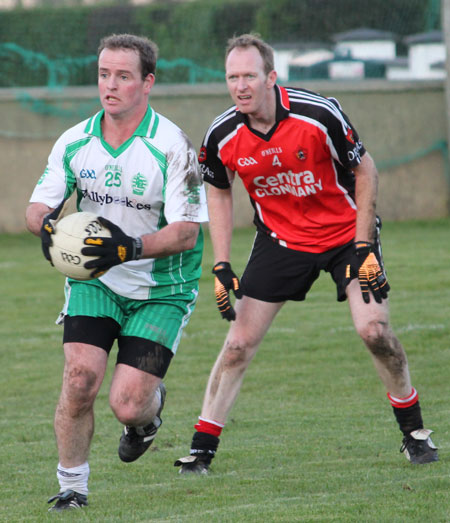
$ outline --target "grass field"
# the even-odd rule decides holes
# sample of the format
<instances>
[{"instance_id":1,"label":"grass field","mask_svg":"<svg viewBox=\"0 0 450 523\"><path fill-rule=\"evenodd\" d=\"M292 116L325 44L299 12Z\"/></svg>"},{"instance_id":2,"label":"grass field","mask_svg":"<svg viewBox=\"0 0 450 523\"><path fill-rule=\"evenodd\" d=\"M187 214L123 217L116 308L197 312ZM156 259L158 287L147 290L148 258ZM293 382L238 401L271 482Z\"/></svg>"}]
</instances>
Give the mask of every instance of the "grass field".
<instances>
[{"instance_id":1,"label":"grass field","mask_svg":"<svg viewBox=\"0 0 450 523\"><path fill-rule=\"evenodd\" d=\"M249 370L240 395L222 436L220 448L209 477L180 477L172 462L187 454L209 372L228 327L215 308L211 267L211 247L207 237L199 303L166 378L168 393L161 430L152 449L134 464L122 464L116 454L121 427L109 409L107 398L114 357L96 403L96 429L90 457L90 505L86 510L63 514L66 521L201 522L450 522L450 410L448 405L450 361L450 219L426 222L386 223L383 230L384 255L391 287L391 311L393 327L407 349L413 381L419 392L426 427L435 429L434 440L441 450L439 463L412 467L399 452L401 437L382 385L363 346L352 328L347 305L335 302L335 290L328 275L322 275L303 304L287 303L274 323ZM40 522L62 517L47 513L46 499L58 491L56 476L57 457L52 422L60 387L62 366L61 329L54 323L63 301L63 279L42 257L38 238L27 235L0 235L0 326L3 345L0 355L0 521ZM237 230L233 245L233 266L239 274L245 265L254 230Z\"/></svg>"}]
</instances>

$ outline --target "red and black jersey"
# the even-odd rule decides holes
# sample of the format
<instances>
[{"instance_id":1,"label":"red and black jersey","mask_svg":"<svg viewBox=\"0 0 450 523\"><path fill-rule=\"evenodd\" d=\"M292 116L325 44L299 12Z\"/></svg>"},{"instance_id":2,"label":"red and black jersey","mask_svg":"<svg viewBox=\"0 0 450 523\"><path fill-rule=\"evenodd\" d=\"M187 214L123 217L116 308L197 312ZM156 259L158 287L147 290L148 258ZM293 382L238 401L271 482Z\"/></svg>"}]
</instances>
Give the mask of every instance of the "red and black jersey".
<instances>
[{"instance_id":1,"label":"red and black jersey","mask_svg":"<svg viewBox=\"0 0 450 523\"><path fill-rule=\"evenodd\" d=\"M226 167L240 176L248 192L255 211L255 223L258 229L268 234L282 245L291 249L317 253L323 252L352 240L355 234L356 210L354 195L355 180L353 170L360 162L365 150L357 134L337 101L303 89L276 87L276 124L266 135L249 128L247 117L233 106L216 118L206 133L200 152L199 159L205 181L219 188L230 188Z\"/></svg>"}]
</instances>

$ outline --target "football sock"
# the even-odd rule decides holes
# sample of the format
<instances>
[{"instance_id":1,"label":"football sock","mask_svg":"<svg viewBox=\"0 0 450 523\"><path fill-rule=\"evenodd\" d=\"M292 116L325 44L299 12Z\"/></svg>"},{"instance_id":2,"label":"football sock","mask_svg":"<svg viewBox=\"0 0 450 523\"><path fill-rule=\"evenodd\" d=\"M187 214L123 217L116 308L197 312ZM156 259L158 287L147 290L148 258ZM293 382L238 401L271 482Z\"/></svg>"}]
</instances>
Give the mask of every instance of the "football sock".
<instances>
[{"instance_id":1,"label":"football sock","mask_svg":"<svg viewBox=\"0 0 450 523\"><path fill-rule=\"evenodd\" d=\"M57 473L57 477L60 487L60 492L63 492L67 490L72 490L80 494L87 495L88 493L88 480L90 471L88 462L86 462L80 466L69 468L64 467L58 462Z\"/></svg>"},{"instance_id":2,"label":"football sock","mask_svg":"<svg viewBox=\"0 0 450 523\"><path fill-rule=\"evenodd\" d=\"M191 444L190 455L194 455L197 456L209 464L214 457L218 447L219 442L219 438L210 434L199 432L195 432Z\"/></svg>"},{"instance_id":3,"label":"football sock","mask_svg":"<svg viewBox=\"0 0 450 523\"><path fill-rule=\"evenodd\" d=\"M423 428L423 423L418 395L416 390L413 387L411 394L405 398L398 398L388 393L387 394L393 408L394 414L401 430L404 435L407 435L413 431Z\"/></svg>"},{"instance_id":4,"label":"football sock","mask_svg":"<svg viewBox=\"0 0 450 523\"><path fill-rule=\"evenodd\" d=\"M211 420L206 419L199 416L199 421L194 427L198 432L202 432L208 434L210 434L214 436L219 437L224 427L224 424Z\"/></svg>"},{"instance_id":5,"label":"football sock","mask_svg":"<svg viewBox=\"0 0 450 523\"><path fill-rule=\"evenodd\" d=\"M217 450L220 440L218 436L221 434L224 425L220 423L199 417L199 422L194 426L197 432L195 432L192 440L190 454L200 457L209 464L213 458Z\"/></svg>"}]
</instances>

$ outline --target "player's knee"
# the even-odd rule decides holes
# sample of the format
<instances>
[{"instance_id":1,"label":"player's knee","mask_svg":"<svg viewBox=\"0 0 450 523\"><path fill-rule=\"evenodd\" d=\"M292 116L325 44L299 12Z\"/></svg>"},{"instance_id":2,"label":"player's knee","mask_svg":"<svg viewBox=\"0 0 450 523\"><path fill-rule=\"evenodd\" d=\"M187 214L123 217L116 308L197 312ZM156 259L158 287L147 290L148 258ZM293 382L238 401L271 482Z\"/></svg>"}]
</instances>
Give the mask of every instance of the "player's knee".
<instances>
[{"instance_id":1,"label":"player's knee","mask_svg":"<svg viewBox=\"0 0 450 523\"><path fill-rule=\"evenodd\" d=\"M136 425L136 419L141 418L142 410L139 411L137 408L134 408L130 405L111 405L111 408L118 421L124 425Z\"/></svg>"},{"instance_id":2,"label":"player's knee","mask_svg":"<svg viewBox=\"0 0 450 523\"><path fill-rule=\"evenodd\" d=\"M230 340L226 342L225 347L223 354L223 358L224 366L228 368L237 368L241 367L245 368L251 360L253 353L253 346L249 343L244 340L234 341Z\"/></svg>"},{"instance_id":3,"label":"player's knee","mask_svg":"<svg viewBox=\"0 0 450 523\"><path fill-rule=\"evenodd\" d=\"M388 323L383 321L377 320L371 320L363 324L358 325L356 328L359 335L362 339L368 346L380 344L381 341L389 337L390 328Z\"/></svg>"},{"instance_id":4,"label":"player's knee","mask_svg":"<svg viewBox=\"0 0 450 523\"><path fill-rule=\"evenodd\" d=\"M141 398L122 393L120 395L110 396L110 406L118 421L125 425L131 425L135 424L136 420L142 418L142 412L148 409L148 398Z\"/></svg>"},{"instance_id":5,"label":"player's knee","mask_svg":"<svg viewBox=\"0 0 450 523\"><path fill-rule=\"evenodd\" d=\"M404 366L406 363L406 355L402 346L392 331L388 323L379 321L372 321L367 323L367 325L358 332L368 348L375 357L381 360L395 360L399 366Z\"/></svg>"},{"instance_id":6,"label":"player's knee","mask_svg":"<svg viewBox=\"0 0 450 523\"><path fill-rule=\"evenodd\" d=\"M66 369L64 379L62 396L69 408L75 411L81 411L91 407L95 399L97 388L97 375L93 371L86 368L81 365L76 365Z\"/></svg>"}]
</instances>

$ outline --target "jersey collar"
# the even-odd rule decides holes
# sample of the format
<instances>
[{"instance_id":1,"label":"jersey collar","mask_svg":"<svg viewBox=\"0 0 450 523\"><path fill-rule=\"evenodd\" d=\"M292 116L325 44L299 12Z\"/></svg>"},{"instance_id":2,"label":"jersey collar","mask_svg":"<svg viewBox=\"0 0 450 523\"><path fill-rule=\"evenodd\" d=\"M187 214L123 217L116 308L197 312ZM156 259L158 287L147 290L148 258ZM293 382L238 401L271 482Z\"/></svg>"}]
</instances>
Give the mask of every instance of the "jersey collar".
<instances>
[{"instance_id":1,"label":"jersey collar","mask_svg":"<svg viewBox=\"0 0 450 523\"><path fill-rule=\"evenodd\" d=\"M290 106L289 97L287 92L285 88L277 85L275 85L276 97L276 122L280 121L288 117L290 112Z\"/></svg>"},{"instance_id":2,"label":"jersey collar","mask_svg":"<svg viewBox=\"0 0 450 523\"><path fill-rule=\"evenodd\" d=\"M277 124L284 119L288 118L290 111L290 106L289 97L287 92L285 88L280 86L276 84L274 87L275 91L276 99L276 112L275 119ZM248 119L247 115L243 114L237 109L236 110L237 113L246 125L248 126Z\"/></svg>"},{"instance_id":3,"label":"jersey collar","mask_svg":"<svg viewBox=\"0 0 450 523\"><path fill-rule=\"evenodd\" d=\"M155 135L159 120L157 113L148 105L146 113L144 117L133 134L135 136L147 137L151 138ZM104 108L88 120L84 131L88 134L102 138L101 121L104 115Z\"/></svg>"}]
</instances>

